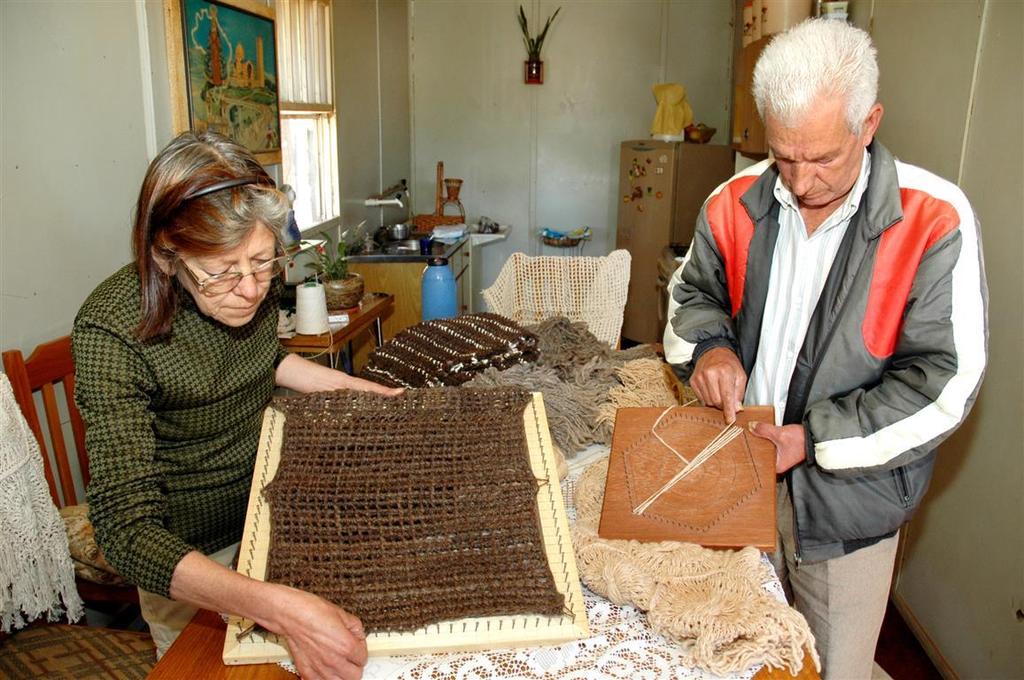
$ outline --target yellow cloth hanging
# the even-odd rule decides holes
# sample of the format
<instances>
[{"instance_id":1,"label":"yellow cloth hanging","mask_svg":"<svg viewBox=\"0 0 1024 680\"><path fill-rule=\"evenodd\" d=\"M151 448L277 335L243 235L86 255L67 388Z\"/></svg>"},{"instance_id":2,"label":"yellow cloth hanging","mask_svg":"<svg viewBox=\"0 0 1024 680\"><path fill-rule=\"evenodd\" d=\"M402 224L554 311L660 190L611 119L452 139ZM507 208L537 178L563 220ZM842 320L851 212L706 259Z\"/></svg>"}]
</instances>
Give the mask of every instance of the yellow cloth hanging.
<instances>
[{"instance_id":1,"label":"yellow cloth hanging","mask_svg":"<svg viewBox=\"0 0 1024 680\"><path fill-rule=\"evenodd\" d=\"M657 109L651 127L651 136L668 136L682 139L684 128L693 123L694 117L693 111L686 98L686 92L684 87L676 83L655 84L652 89L657 105Z\"/></svg>"}]
</instances>

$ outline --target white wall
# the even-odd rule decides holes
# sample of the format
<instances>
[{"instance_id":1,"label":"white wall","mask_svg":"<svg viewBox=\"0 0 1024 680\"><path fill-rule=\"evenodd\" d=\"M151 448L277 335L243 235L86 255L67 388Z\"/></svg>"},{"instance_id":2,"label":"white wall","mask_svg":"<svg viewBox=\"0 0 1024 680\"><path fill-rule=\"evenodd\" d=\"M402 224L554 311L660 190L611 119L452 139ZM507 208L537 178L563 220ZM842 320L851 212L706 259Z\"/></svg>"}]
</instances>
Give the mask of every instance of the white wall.
<instances>
[{"instance_id":1,"label":"white wall","mask_svg":"<svg viewBox=\"0 0 1024 680\"><path fill-rule=\"evenodd\" d=\"M886 110L878 135L882 142L902 155L903 159L926 168L951 181L957 181L971 93L972 78L979 38L983 2L976 0L945 2L918 2L874 3L872 36L879 52L880 73L879 96Z\"/></svg>"},{"instance_id":2,"label":"white wall","mask_svg":"<svg viewBox=\"0 0 1024 680\"><path fill-rule=\"evenodd\" d=\"M411 182L411 129L409 73L409 5L407 0L378 0L380 20L379 25L380 82L381 100L381 171L382 189L404 179Z\"/></svg>"},{"instance_id":3,"label":"white wall","mask_svg":"<svg viewBox=\"0 0 1024 680\"><path fill-rule=\"evenodd\" d=\"M933 484L920 511L907 528L904 560L895 590L897 603L930 646L943 673L966 678L1024 678L1024 624L1017 618L1024 605L1024 370L1020 351L1024 344L1024 130L1024 51L1024 3L999 0L960 2L861 3L855 18L860 25L871 28L878 49L881 74L881 100L887 108L878 138L899 156L961 184L980 220L990 296L989 368L976 406L964 426L940 448Z\"/></svg>"},{"instance_id":4,"label":"white wall","mask_svg":"<svg viewBox=\"0 0 1024 680\"><path fill-rule=\"evenodd\" d=\"M172 137L162 0L98 0L71 2L63 0L4 0L0 2L2 134L3 167L0 182L0 349L21 348L26 353L39 343L69 332L76 312L93 287L130 259L130 230L134 201L148 162ZM363 9L362 21L336 25L339 48L349 69L339 74L339 85L354 93L339 107L343 186L348 218L371 217L360 201L380 189L381 146L377 143L376 0L336 2L338 17ZM409 148L406 4L403 0L380 0L388 14L383 29L398 48L383 60L398 84L382 93L388 107L383 126L397 142L384 147L385 182L409 176ZM270 166L271 175L279 176L279 166Z\"/></svg>"},{"instance_id":5,"label":"white wall","mask_svg":"<svg viewBox=\"0 0 1024 680\"><path fill-rule=\"evenodd\" d=\"M718 0L557 1L539 0L523 3L533 32L561 5L543 48L544 85L523 84L524 49L517 21L518 0L497 0L492 2L412 0L410 15L414 196L417 212L432 212L436 161L444 160L447 176L464 178L462 199L471 220L483 214L514 227L508 240L482 248L483 285L490 285L507 256L516 250L538 255L543 249L535 233L543 225L568 230L588 223L594 231L594 241L586 246L585 254L604 254L614 248L618 175L618 144L625 139L647 137L655 106L650 86L667 80L683 83L698 120L718 129L717 143L728 135L732 33L732 6Z\"/></svg>"},{"instance_id":6,"label":"white wall","mask_svg":"<svg viewBox=\"0 0 1024 680\"><path fill-rule=\"evenodd\" d=\"M135 3L38 1L0 2L2 131L2 196L0 220L0 347L30 349L40 342L69 332L75 313L90 290L130 257L129 238L131 212L141 176L148 162L143 76L140 60L139 19Z\"/></svg>"},{"instance_id":7,"label":"white wall","mask_svg":"<svg viewBox=\"0 0 1024 680\"><path fill-rule=\"evenodd\" d=\"M408 58L408 6L405 0L343 0L334 4L336 96L339 143L339 171L343 225L350 226L368 219L368 229L403 219L404 214L396 209L369 209L363 206L363 200L402 179L410 179L410 128Z\"/></svg>"}]
</instances>

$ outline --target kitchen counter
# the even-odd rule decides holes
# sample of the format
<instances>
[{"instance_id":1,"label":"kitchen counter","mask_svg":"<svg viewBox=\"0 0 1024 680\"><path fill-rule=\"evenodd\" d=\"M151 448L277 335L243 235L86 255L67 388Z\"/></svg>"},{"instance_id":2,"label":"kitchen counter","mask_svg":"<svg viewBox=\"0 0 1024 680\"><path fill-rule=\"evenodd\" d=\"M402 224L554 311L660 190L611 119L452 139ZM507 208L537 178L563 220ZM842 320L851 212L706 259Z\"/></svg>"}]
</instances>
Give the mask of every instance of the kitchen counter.
<instances>
[{"instance_id":1,"label":"kitchen counter","mask_svg":"<svg viewBox=\"0 0 1024 680\"><path fill-rule=\"evenodd\" d=\"M448 244L435 241L431 242L431 251L429 255L424 255L420 253L418 237L402 241L387 242L380 250L349 255L347 259L352 264L367 263L406 263L417 262L426 263L430 258L441 257L451 259L455 254L466 242L469 237L463 237L454 243Z\"/></svg>"}]
</instances>

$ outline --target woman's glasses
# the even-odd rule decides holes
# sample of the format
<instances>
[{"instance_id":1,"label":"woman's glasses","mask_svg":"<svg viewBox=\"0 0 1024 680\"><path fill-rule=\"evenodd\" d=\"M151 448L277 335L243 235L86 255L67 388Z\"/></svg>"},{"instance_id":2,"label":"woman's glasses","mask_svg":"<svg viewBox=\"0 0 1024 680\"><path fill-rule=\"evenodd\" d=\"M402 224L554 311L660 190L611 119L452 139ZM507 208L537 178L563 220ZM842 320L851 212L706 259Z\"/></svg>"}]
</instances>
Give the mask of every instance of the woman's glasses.
<instances>
[{"instance_id":1,"label":"woman's glasses","mask_svg":"<svg viewBox=\"0 0 1024 680\"><path fill-rule=\"evenodd\" d=\"M186 261L182 260L184 270L192 280L200 292L206 296L213 297L225 294L234 290L245 276L252 275L258 283L266 283L282 272L288 259L288 255L282 255L251 268L249 272L233 271L212 275L200 280Z\"/></svg>"}]
</instances>

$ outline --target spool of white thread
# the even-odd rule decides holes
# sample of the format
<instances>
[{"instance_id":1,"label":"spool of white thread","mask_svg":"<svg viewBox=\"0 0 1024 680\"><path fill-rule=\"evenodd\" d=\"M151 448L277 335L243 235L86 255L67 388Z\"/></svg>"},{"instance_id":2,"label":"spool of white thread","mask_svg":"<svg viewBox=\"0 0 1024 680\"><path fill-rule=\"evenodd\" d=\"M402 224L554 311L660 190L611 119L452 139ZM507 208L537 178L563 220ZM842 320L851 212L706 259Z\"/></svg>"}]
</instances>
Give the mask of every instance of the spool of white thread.
<instances>
[{"instance_id":1,"label":"spool of white thread","mask_svg":"<svg viewBox=\"0 0 1024 680\"><path fill-rule=\"evenodd\" d=\"M328 331L328 317L324 286L319 283L307 283L299 286L296 291L297 316L296 325L296 333L306 335L318 335Z\"/></svg>"}]
</instances>

